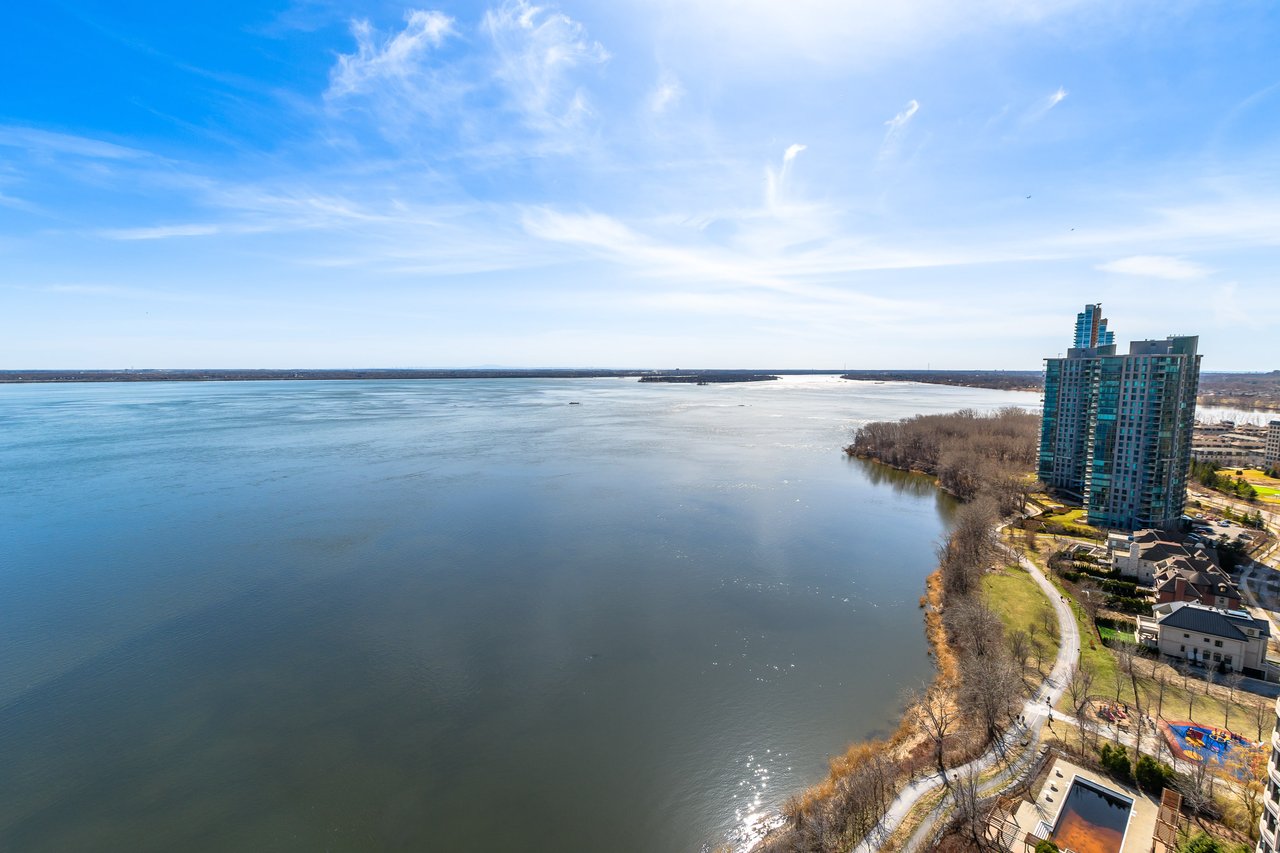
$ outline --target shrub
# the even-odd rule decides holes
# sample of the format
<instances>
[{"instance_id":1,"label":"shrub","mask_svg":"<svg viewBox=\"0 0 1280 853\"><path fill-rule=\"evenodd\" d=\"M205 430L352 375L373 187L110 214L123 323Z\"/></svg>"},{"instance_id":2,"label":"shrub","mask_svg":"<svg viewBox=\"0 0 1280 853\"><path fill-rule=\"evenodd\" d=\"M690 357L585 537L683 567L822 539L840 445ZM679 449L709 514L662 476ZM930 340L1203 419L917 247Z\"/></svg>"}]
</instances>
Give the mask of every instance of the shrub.
<instances>
[{"instance_id":1,"label":"shrub","mask_svg":"<svg viewBox=\"0 0 1280 853\"><path fill-rule=\"evenodd\" d=\"M1060 848L1052 840L1042 839L1035 844L1034 853L1060 853Z\"/></svg>"},{"instance_id":2,"label":"shrub","mask_svg":"<svg viewBox=\"0 0 1280 853\"><path fill-rule=\"evenodd\" d=\"M1153 794L1159 794L1163 788L1170 786L1174 771L1170 766L1166 765L1147 755L1140 755L1134 769L1134 775L1139 788Z\"/></svg>"},{"instance_id":3,"label":"shrub","mask_svg":"<svg viewBox=\"0 0 1280 853\"><path fill-rule=\"evenodd\" d=\"M1107 602L1107 606L1122 613L1135 614L1146 613L1150 612L1151 604L1147 600L1139 598L1113 595L1108 597Z\"/></svg>"},{"instance_id":4,"label":"shrub","mask_svg":"<svg viewBox=\"0 0 1280 853\"><path fill-rule=\"evenodd\" d=\"M1137 583L1133 581L1118 580L1109 578L1101 580L1100 585L1105 592L1114 594L1118 596L1131 597L1136 597Z\"/></svg>"},{"instance_id":5,"label":"shrub","mask_svg":"<svg viewBox=\"0 0 1280 853\"><path fill-rule=\"evenodd\" d=\"M1228 847L1220 841L1202 832L1198 832L1179 845L1179 853L1229 853Z\"/></svg>"},{"instance_id":6,"label":"shrub","mask_svg":"<svg viewBox=\"0 0 1280 853\"><path fill-rule=\"evenodd\" d=\"M1104 744L1100 752L1100 761L1104 768L1113 778L1125 784L1131 784L1133 780L1131 766L1126 749L1123 747Z\"/></svg>"}]
</instances>

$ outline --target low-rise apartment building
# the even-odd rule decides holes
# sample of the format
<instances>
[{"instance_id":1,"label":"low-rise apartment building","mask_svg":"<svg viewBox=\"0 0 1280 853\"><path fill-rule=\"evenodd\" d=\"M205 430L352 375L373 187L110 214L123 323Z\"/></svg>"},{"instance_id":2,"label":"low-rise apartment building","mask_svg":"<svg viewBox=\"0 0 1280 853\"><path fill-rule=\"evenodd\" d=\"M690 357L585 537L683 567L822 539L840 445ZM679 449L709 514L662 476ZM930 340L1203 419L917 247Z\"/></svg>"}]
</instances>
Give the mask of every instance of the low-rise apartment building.
<instances>
[{"instance_id":1,"label":"low-rise apartment building","mask_svg":"<svg viewBox=\"0 0 1280 853\"><path fill-rule=\"evenodd\" d=\"M1121 576L1135 580L1142 585L1155 586L1157 573L1179 566L1187 572L1205 572L1220 571L1214 559L1201 544L1189 545L1177 540L1170 534L1160 530L1149 529L1136 531L1131 534L1111 533L1107 540L1107 552L1112 568Z\"/></svg>"},{"instance_id":2,"label":"low-rise apartment building","mask_svg":"<svg viewBox=\"0 0 1280 853\"><path fill-rule=\"evenodd\" d=\"M1181 602L1194 602L1225 610L1239 610L1242 604L1240 593L1230 578L1202 551L1196 551L1189 557L1173 556L1157 564L1154 583L1157 603Z\"/></svg>"},{"instance_id":3,"label":"low-rise apartment building","mask_svg":"<svg viewBox=\"0 0 1280 853\"><path fill-rule=\"evenodd\" d=\"M1265 678L1269 626L1265 620L1255 619L1243 610L1220 610L1197 603L1171 602L1154 606L1152 617L1139 617L1136 638L1139 644L1157 650L1161 656L1230 672L1238 671L1255 678Z\"/></svg>"},{"instance_id":4,"label":"low-rise apartment building","mask_svg":"<svg viewBox=\"0 0 1280 853\"><path fill-rule=\"evenodd\" d=\"M1230 420L1214 424L1198 423L1193 430L1192 445L1192 458L1200 462L1212 462L1222 467L1255 467L1264 464L1265 451L1269 434L1267 428L1252 424L1236 424ZM1276 437L1280 442L1280 429Z\"/></svg>"}]
</instances>

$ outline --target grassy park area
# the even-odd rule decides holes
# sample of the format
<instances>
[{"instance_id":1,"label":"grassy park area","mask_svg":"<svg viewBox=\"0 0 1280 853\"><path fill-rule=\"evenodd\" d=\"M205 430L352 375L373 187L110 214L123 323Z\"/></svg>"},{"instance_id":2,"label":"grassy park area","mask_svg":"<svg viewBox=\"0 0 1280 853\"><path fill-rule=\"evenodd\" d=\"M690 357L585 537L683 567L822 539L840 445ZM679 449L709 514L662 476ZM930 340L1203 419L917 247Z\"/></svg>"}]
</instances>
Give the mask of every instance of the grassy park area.
<instances>
[{"instance_id":1,"label":"grassy park area","mask_svg":"<svg viewBox=\"0 0 1280 853\"><path fill-rule=\"evenodd\" d=\"M1269 477L1262 471L1257 469L1245 469L1242 475L1243 479L1255 489L1259 501L1265 503L1280 504L1280 479Z\"/></svg>"},{"instance_id":2,"label":"grassy park area","mask_svg":"<svg viewBox=\"0 0 1280 853\"><path fill-rule=\"evenodd\" d=\"M1027 527L1037 532L1073 536L1096 540L1103 538L1102 531L1088 523L1085 510L1078 507L1065 506L1055 502L1046 495L1032 495L1035 501L1045 508L1042 513L1026 522Z\"/></svg>"},{"instance_id":3,"label":"grassy park area","mask_svg":"<svg viewBox=\"0 0 1280 853\"><path fill-rule=\"evenodd\" d=\"M1103 643L1082 606L1073 598L1073 589L1047 570L1047 552L1053 542L1037 536L1036 548L1030 550L1024 541L1018 543L1025 554L1036 563L1069 598L1081 637L1080 669L1091 679L1090 695L1115 702L1140 706L1145 713L1170 719L1191 719L1207 724L1227 727L1249 738L1266 738L1274 721L1273 700L1206 681L1201 670L1185 675L1168 663L1140 655L1136 656L1136 677L1131 679L1122 669L1117 652ZM1059 710L1070 713L1070 699L1064 696L1058 706ZM1134 692L1134 681L1137 685L1137 696Z\"/></svg>"},{"instance_id":4,"label":"grassy park area","mask_svg":"<svg viewBox=\"0 0 1280 853\"><path fill-rule=\"evenodd\" d=\"M1000 618L1009 637L1019 631L1027 633L1029 646L1025 665L1040 669L1043 675L1051 669L1060 645L1055 616L1046 597L1027 571L1016 565L1011 565L986 575L982 581L988 603Z\"/></svg>"}]
</instances>

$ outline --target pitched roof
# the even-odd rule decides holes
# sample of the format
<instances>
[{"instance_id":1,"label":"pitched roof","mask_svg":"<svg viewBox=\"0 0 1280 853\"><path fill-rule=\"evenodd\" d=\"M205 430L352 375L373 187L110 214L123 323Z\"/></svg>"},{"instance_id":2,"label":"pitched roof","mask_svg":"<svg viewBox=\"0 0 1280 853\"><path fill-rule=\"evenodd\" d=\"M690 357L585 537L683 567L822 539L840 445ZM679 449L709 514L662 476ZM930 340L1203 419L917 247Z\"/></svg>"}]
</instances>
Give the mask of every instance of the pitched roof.
<instances>
[{"instance_id":1,"label":"pitched roof","mask_svg":"<svg viewBox=\"0 0 1280 853\"><path fill-rule=\"evenodd\" d=\"M1217 594L1240 598L1236 588L1229 576L1214 567L1207 570L1196 566L1188 560L1177 558L1171 558L1157 564L1155 577L1157 588L1163 589L1180 579L1202 591L1211 591Z\"/></svg>"},{"instance_id":2,"label":"pitched roof","mask_svg":"<svg viewBox=\"0 0 1280 853\"><path fill-rule=\"evenodd\" d=\"M1245 616L1237 616L1221 610L1189 604L1173 611L1161 620L1160 625L1228 638L1247 641L1247 637L1242 629L1246 627L1256 629L1262 637L1270 636L1265 621Z\"/></svg>"}]
</instances>

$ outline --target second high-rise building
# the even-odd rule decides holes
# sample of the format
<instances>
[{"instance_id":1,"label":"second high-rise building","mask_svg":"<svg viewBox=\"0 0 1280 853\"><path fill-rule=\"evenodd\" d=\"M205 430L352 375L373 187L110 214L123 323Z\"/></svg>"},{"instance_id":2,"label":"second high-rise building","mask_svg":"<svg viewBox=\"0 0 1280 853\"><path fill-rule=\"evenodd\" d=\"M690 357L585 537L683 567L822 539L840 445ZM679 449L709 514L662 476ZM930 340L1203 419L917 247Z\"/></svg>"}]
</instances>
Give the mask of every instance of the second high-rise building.
<instances>
[{"instance_id":1,"label":"second high-rise building","mask_svg":"<svg viewBox=\"0 0 1280 853\"><path fill-rule=\"evenodd\" d=\"M1075 344L1064 358L1046 358L1045 392L1038 475L1050 489L1082 501L1090 523L1101 527L1130 529L1174 527L1183 513L1200 363L1195 335L1131 342L1128 354L1117 355L1113 332L1107 330L1099 305L1089 305L1077 318Z\"/></svg>"}]
</instances>

